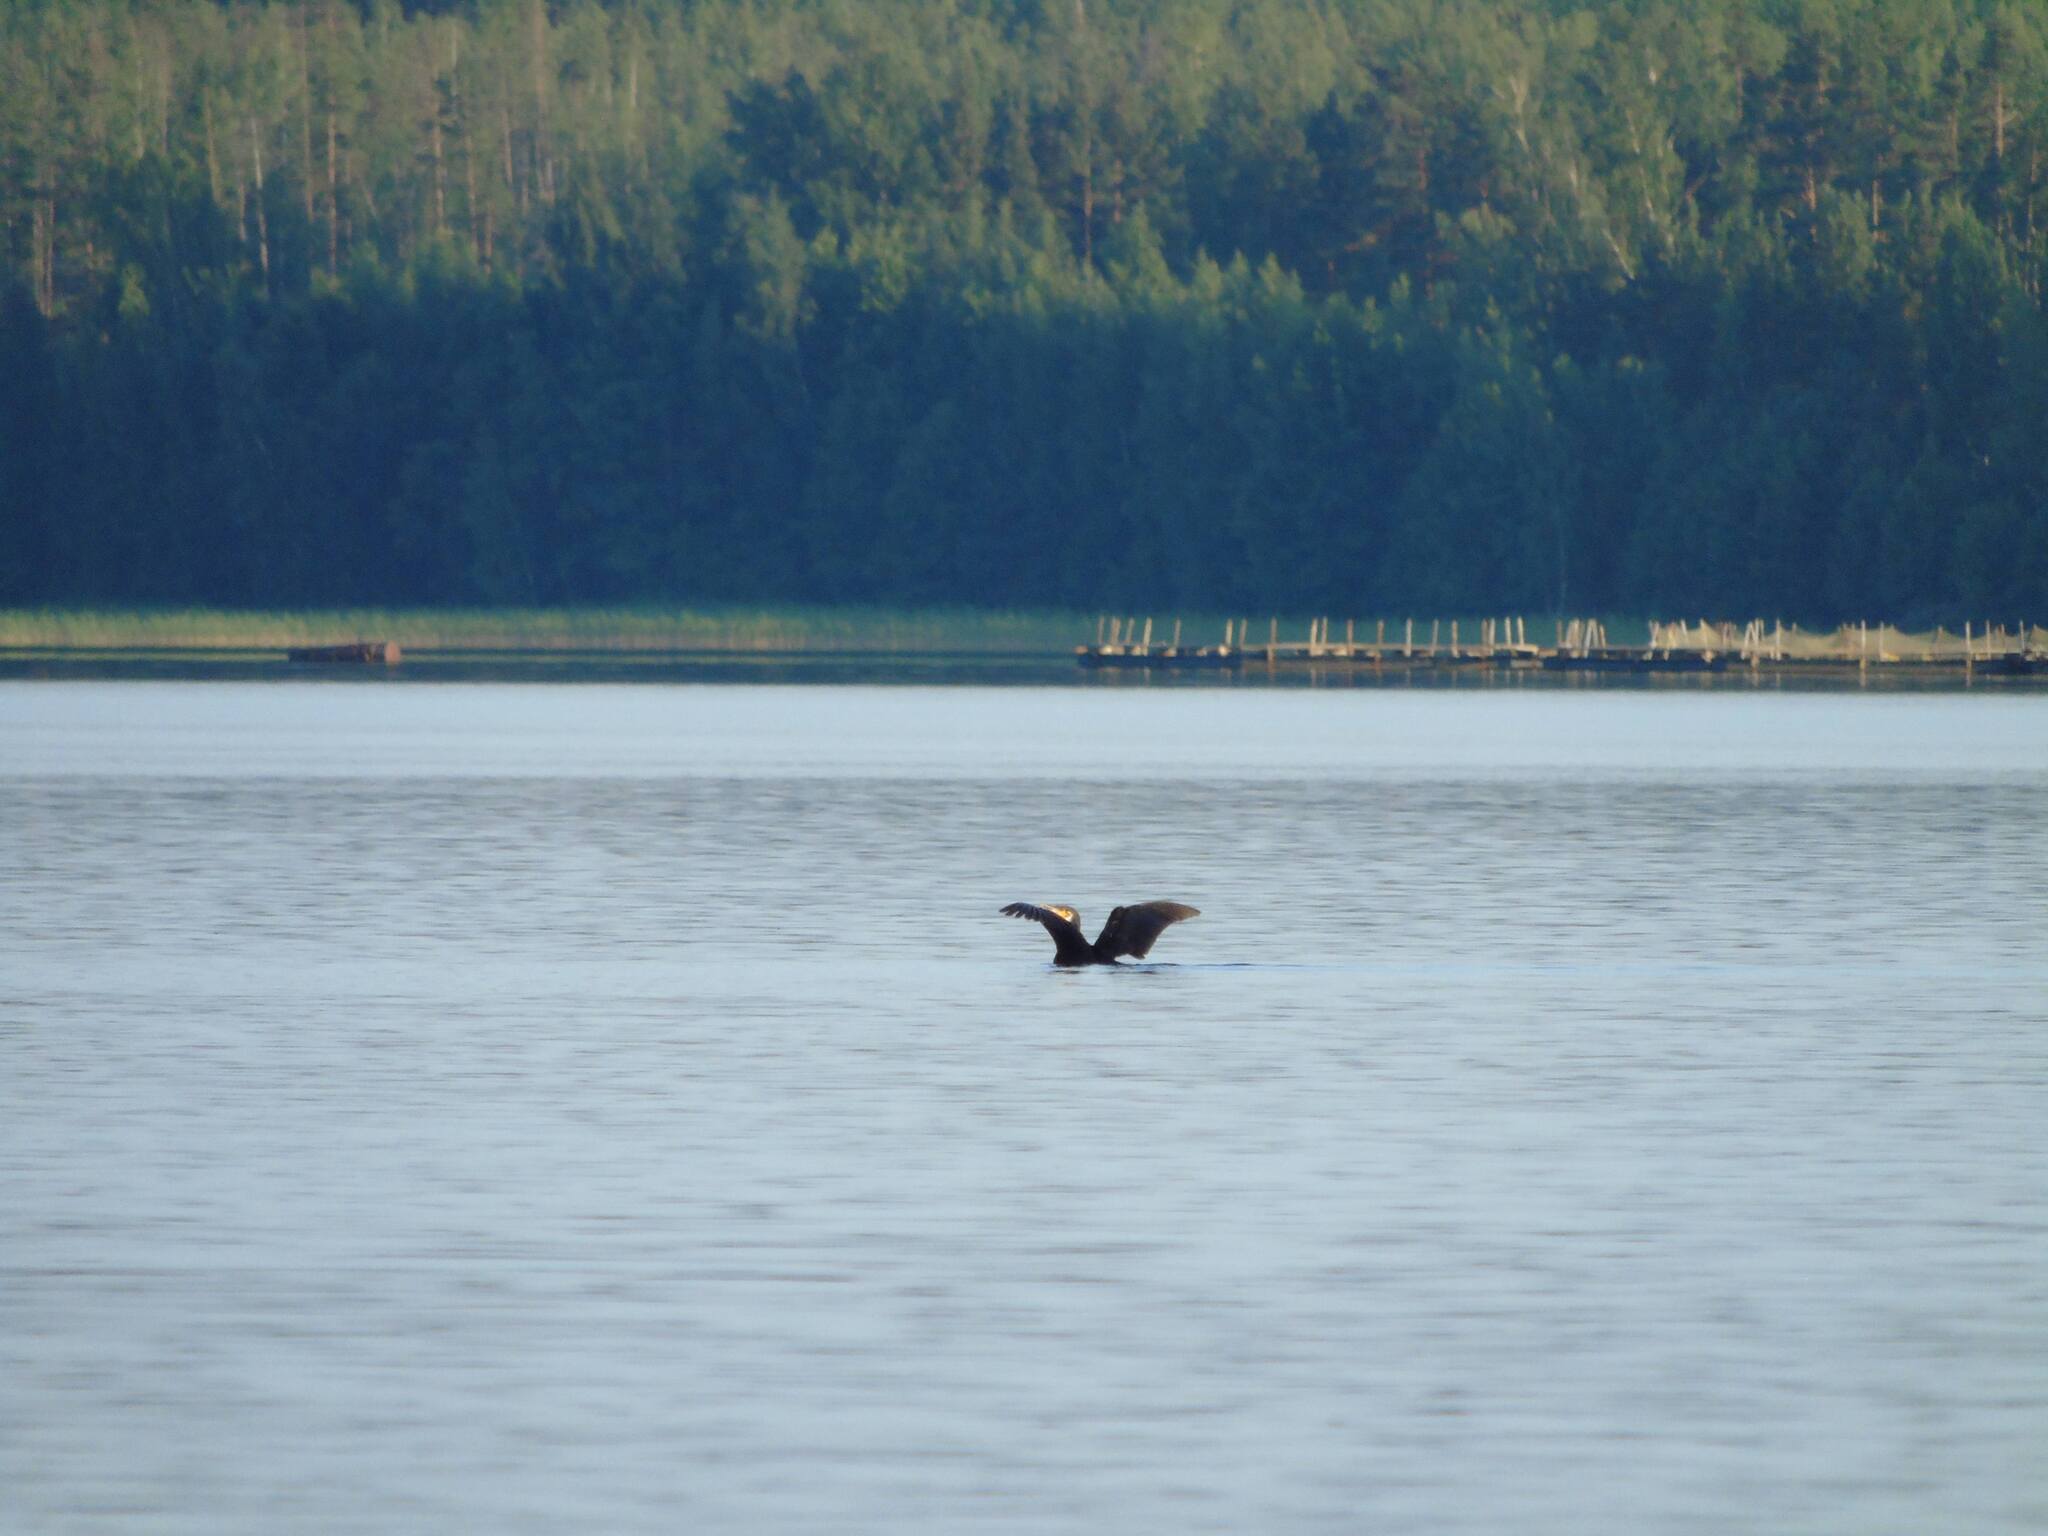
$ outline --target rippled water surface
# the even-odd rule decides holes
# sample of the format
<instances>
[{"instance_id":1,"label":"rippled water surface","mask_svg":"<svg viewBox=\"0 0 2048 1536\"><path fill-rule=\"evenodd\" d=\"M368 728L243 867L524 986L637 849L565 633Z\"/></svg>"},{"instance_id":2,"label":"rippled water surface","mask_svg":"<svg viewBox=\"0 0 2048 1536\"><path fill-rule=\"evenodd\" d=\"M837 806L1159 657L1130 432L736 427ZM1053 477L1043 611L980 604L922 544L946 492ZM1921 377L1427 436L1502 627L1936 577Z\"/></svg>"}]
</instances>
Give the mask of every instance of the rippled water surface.
<instances>
[{"instance_id":1,"label":"rippled water surface","mask_svg":"<svg viewBox=\"0 0 2048 1536\"><path fill-rule=\"evenodd\" d=\"M0 1519L8 1532L748 1531L2040 1532L2048 1504L2048 697L12 681L0 683ZM1015 897L1076 903L1091 931L1111 904L1155 895L1202 907L1140 966L1060 974L1041 930L994 912Z\"/></svg>"}]
</instances>

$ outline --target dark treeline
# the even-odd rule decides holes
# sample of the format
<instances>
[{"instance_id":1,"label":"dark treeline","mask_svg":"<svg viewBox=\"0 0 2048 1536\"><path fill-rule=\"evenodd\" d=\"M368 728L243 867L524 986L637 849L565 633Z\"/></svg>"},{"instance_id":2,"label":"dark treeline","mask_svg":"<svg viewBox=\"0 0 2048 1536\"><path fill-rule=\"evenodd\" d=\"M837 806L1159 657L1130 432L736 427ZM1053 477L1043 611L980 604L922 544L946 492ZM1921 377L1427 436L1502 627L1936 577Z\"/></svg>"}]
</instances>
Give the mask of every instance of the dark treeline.
<instances>
[{"instance_id":1,"label":"dark treeline","mask_svg":"<svg viewBox=\"0 0 2048 1536\"><path fill-rule=\"evenodd\" d=\"M1330 611L1560 610L1919 619L2048 614L2048 14L2029 0L641 0L213 4L203 0L12 0L0 13L0 602L276 604L792 600Z\"/></svg>"}]
</instances>

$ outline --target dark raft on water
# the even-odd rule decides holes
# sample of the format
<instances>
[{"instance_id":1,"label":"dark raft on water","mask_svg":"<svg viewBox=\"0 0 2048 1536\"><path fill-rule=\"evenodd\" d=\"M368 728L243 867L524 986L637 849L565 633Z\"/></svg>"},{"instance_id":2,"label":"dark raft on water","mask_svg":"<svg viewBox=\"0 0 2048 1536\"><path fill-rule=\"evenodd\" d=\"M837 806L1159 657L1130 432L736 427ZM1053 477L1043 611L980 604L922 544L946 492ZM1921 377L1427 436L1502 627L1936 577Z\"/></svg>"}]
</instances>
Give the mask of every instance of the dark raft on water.
<instances>
[{"instance_id":1,"label":"dark raft on water","mask_svg":"<svg viewBox=\"0 0 2048 1536\"><path fill-rule=\"evenodd\" d=\"M344 644L296 648L287 651L287 660L298 663L394 664L400 660L401 652L398 644L382 641L360 641Z\"/></svg>"}]
</instances>

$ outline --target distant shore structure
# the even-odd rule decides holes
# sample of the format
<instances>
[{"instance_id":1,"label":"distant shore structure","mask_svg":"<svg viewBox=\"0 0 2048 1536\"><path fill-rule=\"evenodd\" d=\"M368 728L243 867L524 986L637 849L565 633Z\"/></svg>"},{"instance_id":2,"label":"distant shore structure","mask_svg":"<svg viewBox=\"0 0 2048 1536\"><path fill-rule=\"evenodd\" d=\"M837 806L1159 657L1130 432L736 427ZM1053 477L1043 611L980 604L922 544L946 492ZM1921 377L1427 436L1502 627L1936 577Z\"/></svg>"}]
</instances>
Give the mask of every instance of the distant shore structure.
<instances>
[{"instance_id":1,"label":"distant shore structure","mask_svg":"<svg viewBox=\"0 0 2048 1536\"><path fill-rule=\"evenodd\" d=\"M1910 633L1891 625L1860 623L1821 632L1758 619L1747 622L1651 622L1646 645L1613 645L1601 619L1554 619L1550 643L1531 642L1526 617L1489 618L1461 627L1461 620L1427 620L1427 636L1411 617L1390 637L1387 620L1374 620L1371 638L1361 639L1359 622L1348 618L1338 639L1328 618L1311 618L1304 638L1282 638L1280 621L1270 617L1264 637L1254 639L1250 620L1226 620L1220 645L1184 646L1182 620L1173 620L1171 637L1154 644L1154 619L1101 615L1093 643L1075 647L1082 668L1159 669L1275 667L1309 664L1376 667L1466 667L1599 673L1720 672L1734 667L1753 669L1930 668L1993 675L2048 675L2048 630L2038 626L1966 623L1960 634L1942 628Z\"/></svg>"},{"instance_id":2,"label":"distant shore structure","mask_svg":"<svg viewBox=\"0 0 2048 1536\"><path fill-rule=\"evenodd\" d=\"M391 665L400 662L402 653L399 644L386 641L356 641L345 643L288 649L287 660L294 663Z\"/></svg>"}]
</instances>

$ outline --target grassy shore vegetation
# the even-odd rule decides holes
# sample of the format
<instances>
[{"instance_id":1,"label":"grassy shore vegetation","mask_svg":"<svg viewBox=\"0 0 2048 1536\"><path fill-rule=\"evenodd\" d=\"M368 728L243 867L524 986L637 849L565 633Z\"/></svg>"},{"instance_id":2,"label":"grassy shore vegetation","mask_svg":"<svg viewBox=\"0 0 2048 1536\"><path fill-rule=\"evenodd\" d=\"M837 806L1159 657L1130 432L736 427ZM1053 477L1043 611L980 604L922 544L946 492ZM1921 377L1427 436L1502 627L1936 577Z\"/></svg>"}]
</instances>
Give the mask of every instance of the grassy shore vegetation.
<instances>
[{"instance_id":1,"label":"grassy shore vegetation","mask_svg":"<svg viewBox=\"0 0 2048 1536\"><path fill-rule=\"evenodd\" d=\"M578 653L691 651L728 652L1043 654L1064 652L1093 634L1093 620L1069 613L809 607L673 609L645 606L568 608L360 608L274 612L195 608L105 609L66 608L0 609L0 650L264 652L363 639L394 641L404 649L424 651L512 651Z\"/></svg>"},{"instance_id":2,"label":"grassy shore vegetation","mask_svg":"<svg viewBox=\"0 0 2048 1536\"><path fill-rule=\"evenodd\" d=\"M804 606L689 609L624 606L567 608L358 608L273 612L198 608L87 609L72 608L0 609L0 651L249 653L368 640L389 641L411 651L562 653L758 652L1002 655L1062 655L1096 639L1109 616L1047 610L1019 611ZM1253 652L1275 631L1283 643L1298 643L1308 634L1311 616L1222 617L1199 615L1153 615L1152 644L1168 645L1178 624L1185 647L1219 645L1228 622ZM1406 621L1415 645L1451 644L1453 619L1353 619L1357 641L1371 644L1379 622L1388 645L1401 645ZM1641 618L1609 616L1602 620L1613 644L1642 644L1649 628ZM1550 645L1559 632L1553 619L1527 619L1528 640ZM1455 621L1465 643L1473 643L1486 619L1471 614ZM1345 616L1325 616L1337 641L1345 638ZM1134 644L1148 615L1125 616Z\"/></svg>"},{"instance_id":3,"label":"grassy shore vegetation","mask_svg":"<svg viewBox=\"0 0 2048 1536\"><path fill-rule=\"evenodd\" d=\"M0 605L781 610L783 604L890 609L1767 614L1810 622L1881 615L1910 624L2048 612L2048 7L2009 0L339 0L16 0L0 6Z\"/></svg>"}]
</instances>

